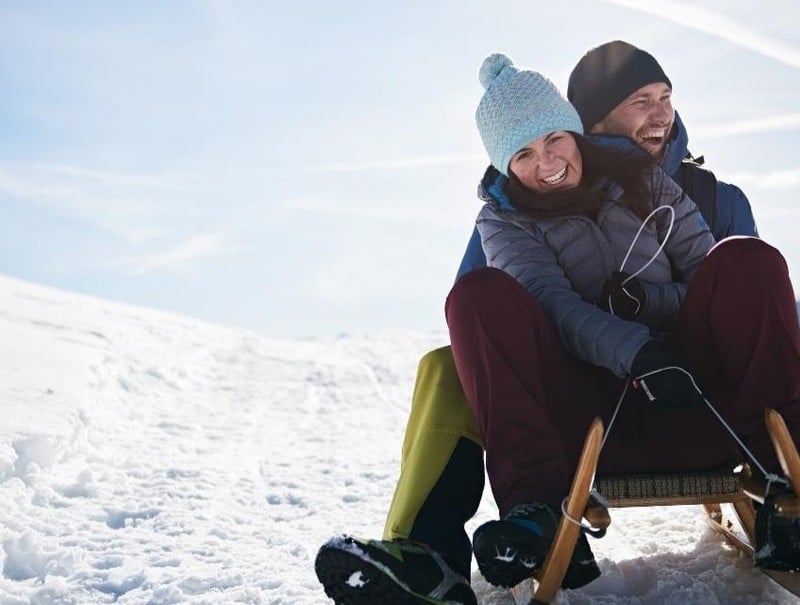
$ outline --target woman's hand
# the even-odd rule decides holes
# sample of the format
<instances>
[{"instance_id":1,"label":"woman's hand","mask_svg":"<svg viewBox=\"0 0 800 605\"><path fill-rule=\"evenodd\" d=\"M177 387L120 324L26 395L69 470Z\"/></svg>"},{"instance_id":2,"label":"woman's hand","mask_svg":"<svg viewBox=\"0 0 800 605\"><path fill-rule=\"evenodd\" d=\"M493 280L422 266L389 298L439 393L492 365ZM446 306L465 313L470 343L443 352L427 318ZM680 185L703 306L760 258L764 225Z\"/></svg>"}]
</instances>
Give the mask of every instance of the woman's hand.
<instances>
[{"instance_id":1,"label":"woman's hand","mask_svg":"<svg viewBox=\"0 0 800 605\"><path fill-rule=\"evenodd\" d=\"M609 280L605 282L602 293L597 302L599 307L622 319L631 321L639 316L646 302L646 294L641 284L637 278L630 278L630 274L616 270Z\"/></svg>"}]
</instances>

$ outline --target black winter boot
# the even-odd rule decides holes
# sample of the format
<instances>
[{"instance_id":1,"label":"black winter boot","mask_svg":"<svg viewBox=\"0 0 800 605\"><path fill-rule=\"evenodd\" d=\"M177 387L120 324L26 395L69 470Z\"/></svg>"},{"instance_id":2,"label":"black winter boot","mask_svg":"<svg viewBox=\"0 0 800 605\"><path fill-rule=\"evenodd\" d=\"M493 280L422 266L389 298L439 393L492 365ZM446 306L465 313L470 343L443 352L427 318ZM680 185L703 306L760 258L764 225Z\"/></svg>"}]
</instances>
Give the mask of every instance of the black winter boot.
<instances>
[{"instance_id":1,"label":"black winter boot","mask_svg":"<svg viewBox=\"0 0 800 605\"><path fill-rule=\"evenodd\" d=\"M758 567L779 571L800 571L800 518L786 518L778 515L776 504L776 500L781 494L792 493L789 487L780 483L772 483L763 504L756 510L754 564Z\"/></svg>"},{"instance_id":2,"label":"black winter boot","mask_svg":"<svg viewBox=\"0 0 800 605\"><path fill-rule=\"evenodd\" d=\"M493 585L511 587L532 576L543 564L556 532L561 514L548 505L534 503L519 505L513 508L503 520L486 522L476 530L473 540L473 549L480 569L485 578ZM570 563L562 583L562 588L575 588L585 585L599 577L600 572L585 535L581 532Z\"/></svg>"},{"instance_id":3,"label":"black winter boot","mask_svg":"<svg viewBox=\"0 0 800 605\"><path fill-rule=\"evenodd\" d=\"M315 571L327 594L338 605L477 605L477 600L468 580L451 569L441 555L424 545L406 541L363 540L348 536L339 536L330 540L320 548L315 561Z\"/></svg>"}]
</instances>

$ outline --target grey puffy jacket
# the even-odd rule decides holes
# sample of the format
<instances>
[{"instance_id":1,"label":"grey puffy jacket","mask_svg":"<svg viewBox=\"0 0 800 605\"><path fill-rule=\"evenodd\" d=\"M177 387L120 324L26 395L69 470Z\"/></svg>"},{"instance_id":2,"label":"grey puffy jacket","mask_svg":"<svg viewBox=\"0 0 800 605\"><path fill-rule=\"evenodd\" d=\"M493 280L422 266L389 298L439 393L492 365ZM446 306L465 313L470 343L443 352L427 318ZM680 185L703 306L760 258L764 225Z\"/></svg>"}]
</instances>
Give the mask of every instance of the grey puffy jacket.
<instances>
[{"instance_id":1,"label":"grey puffy jacket","mask_svg":"<svg viewBox=\"0 0 800 605\"><path fill-rule=\"evenodd\" d=\"M669 177L656 167L651 176L651 190L655 193L654 206L671 206L675 212L674 224L667 238L672 213L662 209L643 230L623 267L622 262L642 223L641 219L624 206L624 191L614 183L605 187L606 197L595 222L585 216L568 216L555 219L537 220L522 212L490 201L481 209L476 222L489 267L499 268L512 276L530 291L554 322L567 350L580 359L609 369L620 377L629 374L634 356L654 332L666 332L675 318L686 291L686 285L713 244L714 239L696 206ZM634 274L654 256L666 236L665 247L638 277L647 293L647 303L636 322L623 321L593 304L601 293L604 283L616 269Z\"/></svg>"}]
</instances>

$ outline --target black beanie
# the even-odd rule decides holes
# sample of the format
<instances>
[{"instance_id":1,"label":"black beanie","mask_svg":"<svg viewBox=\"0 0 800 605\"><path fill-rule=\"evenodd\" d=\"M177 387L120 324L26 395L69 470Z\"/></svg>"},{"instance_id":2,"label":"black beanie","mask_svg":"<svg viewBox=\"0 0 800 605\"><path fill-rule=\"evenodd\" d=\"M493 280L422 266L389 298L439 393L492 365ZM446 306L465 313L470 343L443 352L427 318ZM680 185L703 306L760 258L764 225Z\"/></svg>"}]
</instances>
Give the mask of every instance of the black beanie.
<instances>
[{"instance_id":1,"label":"black beanie","mask_svg":"<svg viewBox=\"0 0 800 605\"><path fill-rule=\"evenodd\" d=\"M567 92L568 99L577 110L583 122L584 130L588 132L624 99L643 86L654 83L663 82L672 87L670 80L652 55L628 43L617 40L599 46L588 51L581 59L570 74Z\"/></svg>"}]
</instances>

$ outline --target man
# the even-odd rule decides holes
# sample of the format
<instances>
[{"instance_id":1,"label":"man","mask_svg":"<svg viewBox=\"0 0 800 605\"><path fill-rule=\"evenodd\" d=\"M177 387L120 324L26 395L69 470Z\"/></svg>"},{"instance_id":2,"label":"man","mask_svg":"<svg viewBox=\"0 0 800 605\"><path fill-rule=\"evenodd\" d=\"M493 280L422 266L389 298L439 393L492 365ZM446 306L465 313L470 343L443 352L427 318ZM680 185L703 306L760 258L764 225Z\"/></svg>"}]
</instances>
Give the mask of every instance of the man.
<instances>
[{"instance_id":1,"label":"man","mask_svg":"<svg viewBox=\"0 0 800 605\"><path fill-rule=\"evenodd\" d=\"M462 391L449 346L426 353L420 362L403 449L401 472L386 523L383 541L367 541L345 536L336 537L320 548L315 570L327 593L339 605L456 603L474 605L478 602L469 584L472 549L463 526L477 511L484 484L483 450L480 435ZM671 104L671 82L653 56L625 42L614 41L590 50L577 64L569 79L568 95L595 143L634 149L638 148L658 159L662 167L697 203L718 240L731 235L757 235L748 200L737 187L716 180L712 174L690 159L686 130ZM586 540L582 535L562 586L577 587L594 580L600 574ZM457 276L487 265L476 229L469 243ZM489 167L478 190L484 200L505 196L506 177Z\"/></svg>"}]
</instances>

